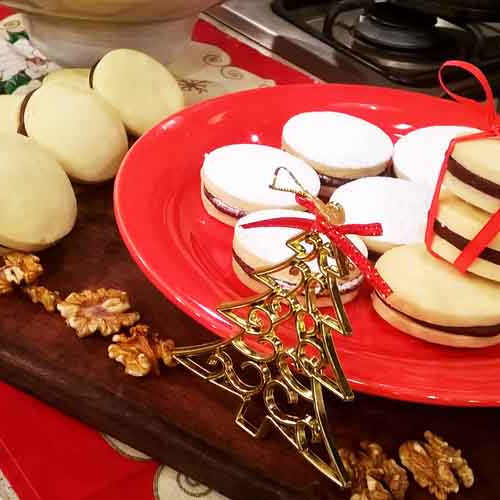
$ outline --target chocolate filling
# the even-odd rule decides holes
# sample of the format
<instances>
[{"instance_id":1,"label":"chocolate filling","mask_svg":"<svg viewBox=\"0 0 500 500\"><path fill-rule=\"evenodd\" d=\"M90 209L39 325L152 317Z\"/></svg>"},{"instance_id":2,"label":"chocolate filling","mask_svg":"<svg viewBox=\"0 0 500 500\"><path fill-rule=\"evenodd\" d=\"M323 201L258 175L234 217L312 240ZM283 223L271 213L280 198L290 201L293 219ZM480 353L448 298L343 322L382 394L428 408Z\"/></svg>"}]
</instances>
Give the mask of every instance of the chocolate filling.
<instances>
[{"instance_id":1,"label":"chocolate filling","mask_svg":"<svg viewBox=\"0 0 500 500\"><path fill-rule=\"evenodd\" d=\"M495 198L500 199L500 185L494 182L484 178L472 172L463 166L451 157L450 158L448 164L448 172L466 184L486 194Z\"/></svg>"},{"instance_id":2,"label":"chocolate filling","mask_svg":"<svg viewBox=\"0 0 500 500\"><path fill-rule=\"evenodd\" d=\"M359 277L347 282L338 285L339 291L342 294L346 294L351 292L355 290L360 286L363 279L361 275ZM250 276L253 275L256 270L250 266L239 257L233 249L232 255L236 262L241 267L244 272ZM295 286L295 284L282 279L274 279L284 288L291 288ZM322 296L328 295L328 292L324 291L321 295Z\"/></svg>"},{"instance_id":3,"label":"chocolate filling","mask_svg":"<svg viewBox=\"0 0 500 500\"><path fill-rule=\"evenodd\" d=\"M321 185L328 186L326 187L336 188L342 185L355 180L358 178L342 178L330 176L319 172L317 172L320 179ZM384 170L376 176L391 176L391 170L392 166L390 163Z\"/></svg>"},{"instance_id":4,"label":"chocolate filling","mask_svg":"<svg viewBox=\"0 0 500 500\"><path fill-rule=\"evenodd\" d=\"M19 113L19 123L17 131L17 133L25 136L28 137L28 134L26 130L25 123L25 114L27 106L29 101L32 96L38 89L36 89L26 94L21 104L20 110Z\"/></svg>"},{"instance_id":5,"label":"chocolate filling","mask_svg":"<svg viewBox=\"0 0 500 500\"><path fill-rule=\"evenodd\" d=\"M204 185L203 187L204 194L210 203L218 210L225 214L238 219L243 217L248 214L241 209L233 207L216 197L210 193L208 191Z\"/></svg>"},{"instance_id":6,"label":"chocolate filling","mask_svg":"<svg viewBox=\"0 0 500 500\"><path fill-rule=\"evenodd\" d=\"M422 326L443 332L458 335L464 335L474 337L492 337L500 334L500 324L488 326L459 327L438 325L420 320L407 315L389 304L377 293L378 298L390 309L398 313L413 322Z\"/></svg>"},{"instance_id":7,"label":"chocolate filling","mask_svg":"<svg viewBox=\"0 0 500 500\"><path fill-rule=\"evenodd\" d=\"M434 233L439 236L458 249L462 251L470 241L462 236L452 231L440 222L436 220L434 224ZM497 265L500 265L500 251L486 247L479 255L479 258L490 262Z\"/></svg>"}]
</instances>

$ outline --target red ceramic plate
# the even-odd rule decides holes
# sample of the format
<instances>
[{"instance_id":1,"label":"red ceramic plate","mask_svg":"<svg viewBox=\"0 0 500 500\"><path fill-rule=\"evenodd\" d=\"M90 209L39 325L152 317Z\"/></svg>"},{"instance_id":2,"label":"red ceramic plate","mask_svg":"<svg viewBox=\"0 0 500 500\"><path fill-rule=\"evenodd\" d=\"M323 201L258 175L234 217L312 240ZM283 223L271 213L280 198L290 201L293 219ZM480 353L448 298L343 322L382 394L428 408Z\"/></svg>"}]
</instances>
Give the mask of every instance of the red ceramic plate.
<instances>
[{"instance_id":1,"label":"red ceramic plate","mask_svg":"<svg viewBox=\"0 0 500 500\"><path fill-rule=\"evenodd\" d=\"M269 88L230 95L197 105L171 117L151 130L136 143L127 156L116 180L115 193L115 211L119 228L130 253L148 277L171 301L201 324L221 337L233 334L232 326L215 312L215 307L222 302L249 296L253 293L238 282L231 268L232 229L206 215L201 203L199 172L205 152L230 143L249 142L279 146L282 126L295 113L316 110L333 110L353 114L379 125L394 139L419 126L457 124L485 128L485 120L475 112L455 103L419 94L365 86L321 85L314 84ZM500 346L476 350L447 348L423 342L399 332L387 324L374 313L369 301L369 290L365 289L359 298L346 307L355 329L351 338L337 338L336 343L346 374L355 390L397 399L444 405L477 406L500 406ZM283 331L284 340L293 341L293 331Z\"/></svg>"}]
</instances>

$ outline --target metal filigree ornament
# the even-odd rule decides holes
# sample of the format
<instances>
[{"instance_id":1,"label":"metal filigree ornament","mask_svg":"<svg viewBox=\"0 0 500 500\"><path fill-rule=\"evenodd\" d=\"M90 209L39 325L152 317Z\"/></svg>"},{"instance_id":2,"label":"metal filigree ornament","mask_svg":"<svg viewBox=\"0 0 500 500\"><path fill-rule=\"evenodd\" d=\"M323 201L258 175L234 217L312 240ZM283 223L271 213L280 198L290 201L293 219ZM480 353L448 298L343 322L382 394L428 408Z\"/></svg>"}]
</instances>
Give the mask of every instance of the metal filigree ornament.
<instances>
[{"instance_id":1,"label":"metal filigree ornament","mask_svg":"<svg viewBox=\"0 0 500 500\"><path fill-rule=\"evenodd\" d=\"M290 259L276 266L255 273L253 277L268 287L267 293L237 302L222 305L216 310L238 328L238 333L229 340L175 349L172 356L177 362L204 379L238 396L241 400L235 423L255 438L264 437L269 429L274 427L289 441L308 462L339 486L345 488L350 486L350 479L339 455L329 423L323 392L327 390L342 401L352 401L354 397L336 352L332 334L351 335L352 329L342 303L337 281L348 276L350 262L337 246L326 240L315 230L302 233L288 241L287 245L295 253ZM333 224L344 224L343 209L337 205L325 204L305 191L295 178L288 172L301 189L298 193L312 201ZM293 289L285 288L272 275L286 269L298 279ZM329 294L335 315L326 314L317 308L316 297ZM291 328L296 331L295 346L285 346L279 335L279 328ZM279 168L271 188L280 189L276 184ZM312 271L312 261L317 263L317 271ZM255 418L257 407L264 410Z\"/></svg>"}]
</instances>

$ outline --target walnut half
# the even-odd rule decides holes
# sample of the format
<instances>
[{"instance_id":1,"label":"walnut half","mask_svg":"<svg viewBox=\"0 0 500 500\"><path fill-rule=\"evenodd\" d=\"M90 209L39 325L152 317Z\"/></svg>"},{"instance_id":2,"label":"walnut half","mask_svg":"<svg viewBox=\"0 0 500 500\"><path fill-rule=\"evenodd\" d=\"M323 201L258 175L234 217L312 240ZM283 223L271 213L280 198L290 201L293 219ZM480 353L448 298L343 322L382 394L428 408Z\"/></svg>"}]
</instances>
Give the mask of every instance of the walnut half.
<instances>
[{"instance_id":1,"label":"walnut half","mask_svg":"<svg viewBox=\"0 0 500 500\"><path fill-rule=\"evenodd\" d=\"M18 252L8 253L4 258L4 266L0 267L0 295L12 292L15 286L24 285L32 285L44 271L37 256L30 254L26 254Z\"/></svg>"},{"instance_id":2,"label":"walnut half","mask_svg":"<svg viewBox=\"0 0 500 500\"><path fill-rule=\"evenodd\" d=\"M130 329L130 336L122 334L113 336L113 344L108 347L108 354L110 358L115 360L123 365L127 374L132 376L141 377L145 376L152 372L159 374L158 360L162 360L166 366L172 367L176 364L173 358L173 352L176 344L171 340L161 340L158 334L151 334L148 325L138 325Z\"/></svg>"},{"instance_id":3,"label":"walnut half","mask_svg":"<svg viewBox=\"0 0 500 500\"><path fill-rule=\"evenodd\" d=\"M361 444L361 451L355 452L345 449L340 449L339 452L345 466L351 477L352 488L350 500L403 500L409 485L408 478L405 470L401 467L392 459L387 458L380 445L364 441Z\"/></svg>"},{"instance_id":4,"label":"walnut half","mask_svg":"<svg viewBox=\"0 0 500 500\"><path fill-rule=\"evenodd\" d=\"M59 292L53 292L42 286L31 285L29 286L23 287L23 292L28 295L33 303L40 303L44 308L48 312L54 312L58 303L60 302L60 296Z\"/></svg>"},{"instance_id":5,"label":"walnut half","mask_svg":"<svg viewBox=\"0 0 500 500\"><path fill-rule=\"evenodd\" d=\"M428 488L429 492L438 500L447 500L449 493L458 493L460 484L454 474L458 477L465 487L471 487L474 482L474 475L466 460L461 455L461 451L452 447L442 439L428 430L424 435L427 442L409 441L403 444L399 450L399 456L404 466L411 471L417 483L423 488Z\"/></svg>"},{"instance_id":6,"label":"walnut half","mask_svg":"<svg viewBox=\"0 0 500 500\"><path fill-rule=\"evenodd\" d=\"M94 291L86 290L80 293L72 293L65 300L58 303L57 308L61 315L66 319L66 323L72 328L76 330L78 337L82 338L93 334L98 331L104 336L108 336L113 334L119 332L122 327L129 327L133 325L140 319L140 315L136 312L129 312L130 304L127 293L116 289L106 289L102 288Z\"/></svg>"}]
</instances>

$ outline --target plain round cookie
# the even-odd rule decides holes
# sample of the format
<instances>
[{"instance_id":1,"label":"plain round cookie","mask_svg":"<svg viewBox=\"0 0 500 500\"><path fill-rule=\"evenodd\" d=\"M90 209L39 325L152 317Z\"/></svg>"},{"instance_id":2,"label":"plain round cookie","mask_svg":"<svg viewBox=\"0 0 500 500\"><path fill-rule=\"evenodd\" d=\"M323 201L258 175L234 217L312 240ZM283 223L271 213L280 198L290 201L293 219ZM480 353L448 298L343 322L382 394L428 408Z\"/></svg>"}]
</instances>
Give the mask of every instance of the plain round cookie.
<instances>
[{"instance_id":1,"label":"plain round cookie","mask_svg":"<svg viewBox=\"0 0 500 500\"><path fill-rule=\"evenodd\" d=\"M430 126L413 130L398 140L394 146L393 165L394 172L397 177L428 186L433 189L435 188L443 161L451 140L458 136L479 132L478 129L461 126Z\"/></svg>"},{"instance_id":2,"label":"plain round cookie","mask_svg":"<svg viewBox=\"0 0 500 500\"><path fill-rule=\"evenodd\" d=\"M317 174L309 165L297 158L277 148L262 145L250 144L235 144L219 148L205 155L200 177L202 186L202 200L209 214L222 221L232 225L236 223L237 218L257 210L272 208L289 208L301 210L295 199L295 194L270 189L277 167L285 167L294 174L307 191L314 195L318 194L320 187L320 182ZM278 186L297 190L297 186L285 171L281 171L278 180Z\"/></svg>"},{"instance_id":3,"label":"plain round cookie","mask_svg":"<svg viewBox=\"0 0 500 500\"><path fill-rule=\"evenodd\" d=\"M330 200L340 203L344 209L346 217L346 223L360 224L375 223L382 223L383 235L361 237L371 251L381 254L396 246L424 242L428 211L432 200L433 192L427 186L414 183L405 180L385 177L369 177L349 182L339 187L332 196Z\"/></svg>"},{"instance_id":4,"label":"plain round cookie","mask_svg":"<svg viewBox=\"0 0 500 500\"><path fill-rule=\"evenodd\" d=\"M37 251L52 245L69 233L74 225L77 213L77 206L74 191L66 174L56 160L44 149L36 144L34 140L18 134L8 133L0 135L0 245L16 250L29 252Z\"/></svg>"},{"instance_id":5,"label":"plain round cookie","mask_svg":"<svg viewBox=\"0 0 500 500\"><path fill-rule=\"evenodd\" d=\"M500 207L500 141L496 138L466 141L456 144L450 159L445 180L447 187L458 196L477 207L490 213L496 212Z\"/></svg>"},{"instance_id":6,"label":"plain round cookie","mask_svg":"<svg viewBox=\"0 0 500 500\"><path fill-rule=\"evenodd\" d=\"M371 175L377 175L384 171L390 163L393 151L393 144L389 136L381 129L368 121L343 113L326 111L322 112L309 112L296 115L289 119L283 128L282 135L282 147L286 150L308 162L320 173L329 176L350 179Z\"/></svg>"},{"instance_id":7,"label":"plain round cookie","mask_svg":"<svg viewBox=\"0 0 500 500\"><path fill-rule=\"evenodd\" d=\"M270 227L244 228L244 224L265 220L290 217L296 217L308 220L314 220L313 214L284 209L271 209L254 212L242 218L237 222L233 237L233 268L238 278L248 287L259 293L265 292L268 288L263 284L252 278L247 270L260 270L271 267L286 261L294 256L294 252L286 245L287 241L303 232L299 229L284 227ZM353 267L348 277L339 281L338 285L344 303L353 299L357 294L363 280L363 276L357 268ZM272 274L275 278L283 282L292 284L297 282L298 277L290 274L290 270L287 268ZM358 236L349 236L351 240L366 258L368 253L366 246ZM325 305L330 304L330 297L319 297L318 304ZM311 261L309 265L314 272L320 271L316 261Z\"/></svg>"},{"instance_id":8,"label":"plain round cookie","mask_svg":"<svg viewBox=\"0 0 500 500\"><path fill-rule=\"evenodd\" d=\"M409 245L392 249L378 260L376 267L382 277L394 292L387 298L375 297L394 312L389 319L387 312L381 315L394 326L412 335L424 327L427 335L436 329L440 333L439 337L432 341L432 335L425 339L432 342L445 343L442 339L447 339L446 345L464 346L465 337L495 342L495 338L500 338L500 285L492 281L486 280L469 273L462 274L450 264L431 255L424 245ZM483 336L475 336L471 329L492 328L493 332ZM456 332L445 331L450 328L459 330ZM385 309L376 307L377 312ZM403 323L412 327L402 327Z\"/></svg>"},{"instance_id":9,"label":"plain round cookie","mask_svg":"<svg viewBox=\"0 0 500 500\"><path fill-rule=\"evenodd\" d=\"M91 77L91 87L114 108L120 116L128 131L135 136L139 136L170 115L185 107L183 94L176 80L164 65L147 55L141 52L129 49L117 49L106 54L93 69Z\"/></svg>"},{"instance_id":10,"label":"plain round cookie","mask_svg":"<svg viewBox=\"0 0 500 500\"><path fill-rule=\"evenodd\" d=\"M85 90L74 86L54 83L39 87L30 98L25 109L24 120L27 135L49 151L60 163L72 180L84 183L96 183L105 181L114 177L128 148L128 139L123 125L118 116L110 106L90 90Z\"/></svg>"},{"instance_id":11,"label":"plain round cookie","mask_svg":"<svg viewBox=\"0 0 500 500\"><path fill-rule=\"evenodd\" d=\"M0 95L0 133L8 132L15 133L17 132L20 124L20 112L24 96L12 95Z\"/></svg>"},{"instance_id":12,"label":"plain round cookie","mask_svg":"<svg viewBox=\"0 0 500 500\"><path fill-rule=\"evenodd\" d=\"M477 208L449 192L441 195L439 203L439 209L434 228L434 236L432 248L436 253L449 262L453 263L463 249L480 231L489 220L490 214ZM477 275L500 282L500 233L489 243L487 249L473 262L468 271Z\"/></svg>"},{"instance_id":13,"label":"plain round cookie","mask_svg":"<svg viewBox=\"0 0 500 500\"><path fill-rule=\"evenodd\" d=\"M55 83L71 85L81 89L89 90L90 86L89 81L90 69L84 68L63 68L50 73L44 78L42 84L45 85Z\"/></svg>"}]
</instances>

